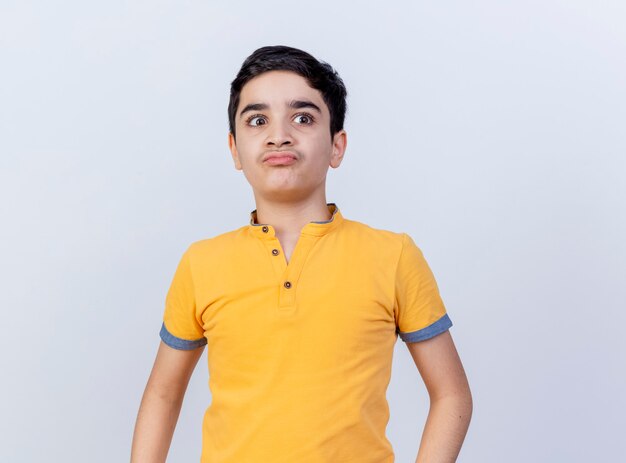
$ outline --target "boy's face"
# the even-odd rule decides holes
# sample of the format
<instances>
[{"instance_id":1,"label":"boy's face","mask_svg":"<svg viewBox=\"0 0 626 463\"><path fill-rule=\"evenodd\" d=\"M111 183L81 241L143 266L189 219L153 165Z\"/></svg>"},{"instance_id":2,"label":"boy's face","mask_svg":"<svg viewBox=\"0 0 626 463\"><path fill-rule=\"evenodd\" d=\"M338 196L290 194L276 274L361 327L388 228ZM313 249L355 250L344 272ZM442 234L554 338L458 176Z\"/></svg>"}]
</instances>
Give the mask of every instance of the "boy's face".
<instances>
[{"instance_id":1,"label":"boy's face","mask_svg":"<svg viewBox=\"0 0 626 463\"><path fill-rule=\"evenodd\" d=\"M330 114L320 92L310 87L304 77L289 71L270 71L256 76L243 86L235 118L236 142L232 134L227 135L229 146L237 171L242 169L256 196L275 201L285 201L304 200L313 195L320 195L325 198L325 179L329 167L337 168L341 163L347 143L345 129L339 132L330 140ZM268 156L276 155L278 151L283 157L267 160Z\"/></svg>"}]
</instances>

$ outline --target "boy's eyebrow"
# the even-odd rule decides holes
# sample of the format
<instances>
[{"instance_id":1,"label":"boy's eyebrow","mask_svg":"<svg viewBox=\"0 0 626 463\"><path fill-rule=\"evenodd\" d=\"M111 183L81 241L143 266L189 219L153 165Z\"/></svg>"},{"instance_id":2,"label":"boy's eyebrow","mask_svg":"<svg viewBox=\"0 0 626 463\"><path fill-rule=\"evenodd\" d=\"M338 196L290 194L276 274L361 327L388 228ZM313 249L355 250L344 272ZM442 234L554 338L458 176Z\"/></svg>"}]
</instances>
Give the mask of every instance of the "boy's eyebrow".
<instances>
[{"instance_id":1,"label":"boy's eyebrow","mask_svg":"<svg viewBox=\"0 0 626 463\"><path fill-rule=\"evenodd\" d=\"M240 113L240 119L244 114L245 113L251 111L257 111L264 110L268 108L268 105L264 103L253 103L245 106Z\"/></svg>"},{"instance_id":2,"label":"boy's eyebrow","mask_svg":"<svg viewBox=\"0 0 626 463\"><path fill-rule=\"evenodd\" d=\"M295 109L310 108L317 111L321 116L322 112L318 106L312 102L308 100L293 100L287 105L291 108ZM245 106L242 110L239 115L240 119L246 112L253 111L259 111L268 109L269 105L265 103L252 103Z\"/></svg>"},{"instance_id":3,"label":"boy's eyebrow","mask_svg":"<svg viewBox=\"0 0 626 463\"><path fill-rule=\"evenodd\" d=\"M309 108L313 109L319 113L321 116L322 112L321 109L315 104L312 102L308 100L293 100L289 103L289 107L294 109Z\"/></svg>"}]
</instances>

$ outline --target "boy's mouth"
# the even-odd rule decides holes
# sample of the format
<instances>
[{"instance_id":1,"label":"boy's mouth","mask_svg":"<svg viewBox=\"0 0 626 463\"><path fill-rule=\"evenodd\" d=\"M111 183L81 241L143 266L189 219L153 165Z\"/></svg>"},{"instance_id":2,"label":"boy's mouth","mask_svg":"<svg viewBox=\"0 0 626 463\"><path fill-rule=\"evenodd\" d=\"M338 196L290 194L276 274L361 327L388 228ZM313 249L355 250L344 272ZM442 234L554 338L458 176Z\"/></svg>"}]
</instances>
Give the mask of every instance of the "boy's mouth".
<instances>
[{"instance_id":1,"label":"boy's mouth","mask_svg":"<svg viewBox=\"0 0 626 463\"><path fill-rule=\"evenodd\" d=\"M288 152L281 152L277 151L275 152L270 152L264 156L263 162L272 165L289 165L294 163L297 159L294 153Z\"/></svg>"}]
</instances>

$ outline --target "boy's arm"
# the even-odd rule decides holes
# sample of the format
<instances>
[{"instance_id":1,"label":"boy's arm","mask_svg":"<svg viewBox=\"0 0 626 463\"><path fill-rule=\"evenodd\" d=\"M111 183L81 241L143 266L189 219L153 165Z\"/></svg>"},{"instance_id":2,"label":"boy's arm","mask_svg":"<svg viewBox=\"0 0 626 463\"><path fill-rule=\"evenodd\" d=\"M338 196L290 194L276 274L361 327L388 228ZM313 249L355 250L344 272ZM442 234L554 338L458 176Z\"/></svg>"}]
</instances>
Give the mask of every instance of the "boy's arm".
<instances>
[{"instance_id":1,"label":"boy's arm","mask_svg":"<svg viewBox=\"0 0 626 463\"><path fill-rule=\"evenodd\" d=\"M467 378L450 333L447 329L442 333L424 341L406 343L415 363L423 379L430 398L430 408L424 429L417 458L415 463L452 463L456 461L469 426L473 408L473 402Z\"/></svg>"},{"instance_id":2,"label":"boy's arm","mask_svg":"<svg viewBox=\"0 0 626 463\"><path fill-rule=\"evenodd\" d=\"M136 422L131 451L131 463L164 463L166 459L190 377L204 349L182 350L174 349L161 341L152 370L143 395Z\"/></svg>"}]
</instances>

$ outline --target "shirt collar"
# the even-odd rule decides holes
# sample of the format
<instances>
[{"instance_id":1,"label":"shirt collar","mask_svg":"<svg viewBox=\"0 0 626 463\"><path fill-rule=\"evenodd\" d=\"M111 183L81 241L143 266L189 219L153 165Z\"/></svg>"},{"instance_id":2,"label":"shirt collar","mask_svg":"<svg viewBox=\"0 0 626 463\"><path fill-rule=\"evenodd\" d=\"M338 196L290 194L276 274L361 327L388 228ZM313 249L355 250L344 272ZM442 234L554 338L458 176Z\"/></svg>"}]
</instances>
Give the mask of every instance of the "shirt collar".
<instances>
[{"instance_id":1,"label":"shirt collar","mask_svg":"<svg viewBox=\"0 0 626 463\"><path fill-rule=\"evenodd\" d=\"M336 203L327 203L328 210L331 214L331 218L326 221L312 221L307 223L301 230L301 234L316 236L322 236L337 228L344 220L344 219ZM257 211L256 209L250 212L250 219L248 227L255 235L261 238L275 238L275 230L273 226L269 224L257 223Z\"/></svg>"}]
</instances>

